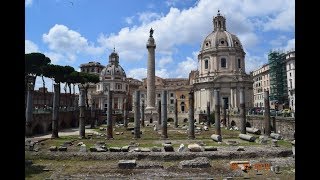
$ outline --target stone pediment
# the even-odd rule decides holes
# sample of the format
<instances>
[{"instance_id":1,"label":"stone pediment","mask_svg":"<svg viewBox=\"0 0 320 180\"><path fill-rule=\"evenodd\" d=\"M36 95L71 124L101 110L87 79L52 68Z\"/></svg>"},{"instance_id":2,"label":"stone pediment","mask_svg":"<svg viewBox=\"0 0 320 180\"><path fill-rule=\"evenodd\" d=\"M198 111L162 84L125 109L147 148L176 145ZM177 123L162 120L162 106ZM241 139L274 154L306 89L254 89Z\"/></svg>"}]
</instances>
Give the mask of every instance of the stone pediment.
<instances>
[{"instance_id":1,"label":"stone pediment","mask_svg":"<svg viewBox=\"0 0 320 180\"><path fill-rule=\"evenodd\" d=\"M238 80L235 76L221 75L223 76L218 76L214 78L213 82L221 82L225 83L226 82L238 82Z\"/></svg>"}]
</instances>

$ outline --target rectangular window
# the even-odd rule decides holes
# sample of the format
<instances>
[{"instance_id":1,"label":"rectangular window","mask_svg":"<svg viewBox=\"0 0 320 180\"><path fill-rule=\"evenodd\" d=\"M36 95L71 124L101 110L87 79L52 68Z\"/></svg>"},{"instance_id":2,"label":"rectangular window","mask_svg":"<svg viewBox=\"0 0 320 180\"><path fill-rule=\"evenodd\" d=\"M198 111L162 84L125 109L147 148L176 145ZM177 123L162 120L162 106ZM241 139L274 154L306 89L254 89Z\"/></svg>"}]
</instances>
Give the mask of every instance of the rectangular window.
<instances>
[{"instance_id":1,"label":"rectangular window","mask_svg":"<svg viewBox=\"0 0 320 180\"><path fill-rule=\"evenodd\" d=\"M173 93L170 93L170 97L173 97Z\"/></svg>"},{"instance_id":2,"label":"rectangular window","mask_svg":"<svg viewBox=\"0 0 320 180\"><path fill-rule=\"evenodd\" d=\"M208 60L205 60L205 69L208 69Z\"/></svg>"},{"instance_id":3,"label":"rectangular window","mask_svg":"<svg viewBox=\"0 0 320 180\"><path fill-rule=\"evenodd\" d=\"M221 66L222 68L226 68L226 59L225 58L221 58Z\"/></svg>"},{"instance_id":4,"label":"rectangular window","mask_svg":"<svg viewBox=\"0 0 320 180\"><path fill-rule=\"evenodd\" d=\"M170 101L170 104L174 104L174 100L172 98Z\"/></svg>"},{"instance_id":5,"label":"rectangular window","mask_svg":"<svg viewBox=\"0 0 320 180\"><path fill-rule=\"evenodd\" d=\"M242 60L238 59L238 68L241 68L241 61Z\"/></svg>"}]
</instances>

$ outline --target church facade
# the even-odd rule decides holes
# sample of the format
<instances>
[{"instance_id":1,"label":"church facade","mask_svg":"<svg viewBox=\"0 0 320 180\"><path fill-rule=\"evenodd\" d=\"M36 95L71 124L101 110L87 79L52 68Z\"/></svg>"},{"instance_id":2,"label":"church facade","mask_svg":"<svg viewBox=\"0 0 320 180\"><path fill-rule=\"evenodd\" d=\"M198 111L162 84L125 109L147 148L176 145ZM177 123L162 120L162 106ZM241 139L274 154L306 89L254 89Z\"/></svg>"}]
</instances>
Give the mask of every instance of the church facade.
<instances>
[{"instance_id":1,"label":"church facade","mask_svg":"<svg viewBox=\"0 0 320 180\"><path fill-rule=\"evenodd\" d=\"M220 90L220 98L221 109L226 102L227 107L231 112L235 113L239 112L240 104L240 88L243 88L245 93L245 105L247 109L253 106L252 102L253 92L253 81L251 76L245 72L245 53L239 38L235 35L227 31L226 26L226 18L218 12L217 16L213 18L213 30L204 40L200 51L198 55L198 70L192 73L190 81L194 88L195 108L195 118L197 121L201 114L206 114L208 101L210 104L210 111L216 111L214 107L214 89Z\"/></svg>"}]
</instances>

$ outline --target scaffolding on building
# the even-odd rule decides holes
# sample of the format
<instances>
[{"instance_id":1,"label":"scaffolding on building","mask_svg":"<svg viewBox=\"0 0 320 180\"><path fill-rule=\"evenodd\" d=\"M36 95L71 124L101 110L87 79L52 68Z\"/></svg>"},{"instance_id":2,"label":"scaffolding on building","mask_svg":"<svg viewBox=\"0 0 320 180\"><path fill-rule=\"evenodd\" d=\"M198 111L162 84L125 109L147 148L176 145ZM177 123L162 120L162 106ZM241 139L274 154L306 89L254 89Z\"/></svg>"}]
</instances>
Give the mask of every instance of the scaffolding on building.
<instances>
[{"instance_id":1,"label":"scaffolding on building","mask_svg":"<svg viewBox=\"0 0 320 180\"><path fill-rule=\"evenodd\" d=\"M278 50L279 51L270 51L268 55L269 66L270 80L270 101L273 103L286 106L288 103L287 81L287 79L285 57L285 53Z\"/></svg>"}]
</instances>

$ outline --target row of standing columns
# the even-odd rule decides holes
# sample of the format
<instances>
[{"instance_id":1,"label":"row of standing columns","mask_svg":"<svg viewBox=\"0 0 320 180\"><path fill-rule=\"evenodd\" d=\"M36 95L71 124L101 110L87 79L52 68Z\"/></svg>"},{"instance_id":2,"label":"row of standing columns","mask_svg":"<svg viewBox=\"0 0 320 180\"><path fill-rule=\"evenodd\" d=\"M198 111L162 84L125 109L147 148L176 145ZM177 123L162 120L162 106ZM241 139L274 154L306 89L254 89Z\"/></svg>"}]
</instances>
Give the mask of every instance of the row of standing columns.
<instances>
[{"instance_id":1,"label":"row of standing columns","mask_svg":"<svg viewBox=\"0 0 320 180\"><path fill-rule=\"evenodd\" d=\"M158 122L162 129L161 136L164 139L168 138L167 131L167 90L162 92L161 100L159 103L159 122ZM194 91L189 91L189 124L188 139L195 139L194 124ZM215 134L221 137L220 113L219 108L220 110L220 90L216 88L214 89L215 109L217 110L215 113ZM134 104L135 110L134 118L135 130L135 138L140 138L140 113L139 109L140 105L140 91L136 91L135 94ZM245 95L244 88L240 88L240 130L241 134L246 134L246 122L245 101ZM270 128L269 103L269 92L265 90L265 104L267 104L266 108L265 119L265 134L270 135ZM144 103L142 105L141 115L144 116ZM177 113L175 109L175 125L177 122ZM224 121L226 119L226 112L224 112ZM208 103L208 109L210 109L210 103ZM227 105L224 105L224 111L225 111ZM141 117L141 120L144 121L144 117ZM177 106L176 101L174 106ZM208 112L208 118L210 115Z\"/></svg>"}]
</instances>

